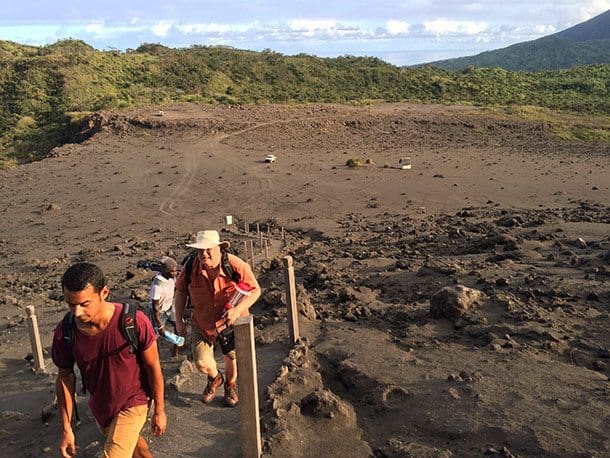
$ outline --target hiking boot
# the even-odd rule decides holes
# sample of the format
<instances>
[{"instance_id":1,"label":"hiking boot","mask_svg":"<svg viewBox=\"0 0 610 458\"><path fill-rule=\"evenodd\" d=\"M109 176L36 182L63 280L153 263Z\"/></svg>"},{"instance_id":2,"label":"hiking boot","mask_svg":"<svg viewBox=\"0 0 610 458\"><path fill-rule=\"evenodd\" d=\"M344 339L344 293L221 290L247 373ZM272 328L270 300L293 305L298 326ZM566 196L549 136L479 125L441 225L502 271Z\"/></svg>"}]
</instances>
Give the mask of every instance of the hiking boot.
<instances>
[{"instance_id":1,"label":"hiking boot","mask_svg":"<svg viewBox=\"0 0 610 458\"><path fill-rule=\"evenodd\" d=\"M217 376L212 378L213 377L208 376L208 382L204 390L202 398L202 403L207 403L211 402L214 398L217 390L223 383L224 379L222 373L218 372Z\"/></svg>"},{"instance_id":2,"label":"hiking boot","mask_svg":"<svg viewBox=\"0 0 610 458\"><path fill-rule=\"evenodd\" d=\"M226 382L224 385L224 396L225 404L230 407L234 407L239 401L236 389L235 382Z\"/></svg>"}]
</instances>

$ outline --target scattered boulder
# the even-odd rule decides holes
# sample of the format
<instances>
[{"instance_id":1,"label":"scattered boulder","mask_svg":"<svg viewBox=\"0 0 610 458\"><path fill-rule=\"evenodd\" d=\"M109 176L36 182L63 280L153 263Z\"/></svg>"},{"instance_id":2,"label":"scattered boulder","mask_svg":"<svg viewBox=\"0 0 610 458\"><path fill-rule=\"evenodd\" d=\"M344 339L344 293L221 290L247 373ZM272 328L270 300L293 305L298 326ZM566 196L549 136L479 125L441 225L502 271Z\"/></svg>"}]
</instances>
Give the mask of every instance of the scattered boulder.
<instances>
[{"instance_id":1,"label":"scattered boulder","mask_svg":"<svg viewBox=\"0 0 610 458\"><path fill-rule=\"evenodd\" d=\"M188 360L184 360L178 369L178 373L166 382L166 386L168 391L175 392L181 392L184 385L190 382L191 374L196 371L194 364Z\"/></svg>"},{"instance_id":2,"label":"scattered boulder","mask_svg":"<svg viewBox=\"0 0 610 458\"><path fill-rule=\"evenodd\" d=\"M58 204L54 203L49 203L43 207L40 213L44 213L51 212L59 211L62 209L61 208Z\"/></svg>"},{"instance_id":3,"label":"scattered boulder","mask_svg":"<svg viewBox=\"0 0 610 458\"><path fill-rule=\"evenodd\" d=\"M316 320L316 312L314 307L303 285L299 283L296 287L297 299L297 306L299 313L308 318L312 320Z\"/></svg>"},{"instance_id":4,"label":"scattered boulder","mask_svg":"<svg viewBox=\"0 0 610 458\"><path fill-rule=\"evenodd\" d=\"M60 302L64 300L63 290L55 289L48 293L48 298L51 300Z\"/></svg>"},{"instance_id":5,"label":"scattered boulder","mask_svg":"<svg viewBox=\"0 0 610 458\"><path fill-rule=\"evenodd\" d=\"M461 285L457 285L453 287L445 287L434 293L430 299L430 316L434 318L440 318L444 317L449 319L455 321L461 317L471 308L472 304L479 301L484 297L484 292Z\"/></svg>"},{"instance_id":6,"label":"scattered boulder","mask_svg":"<svg viewBox=\"0 0 610 458\"><path fill-rule=\"evenodd\" d=\"M302 414L322 418L334 418L337 414L346 417L349 415L349 411L344 402L336 396L331 391L324 389L317 389L301 399L300 408Z\"/></svg>"},{"instance_id":7,"label":"scattered boulder","mask_svg":"<svg viewBox=\"0 0 610 458\"><path fill-rule=\"evenodd\" d=\"M579 238L574 241L573 244L577 247L583 249L587 248L587 243L584 239L579 237Z\"/></svg>"},{"instance_id":8,"label":"scattered boulder","mask_svg":"<svg viewBox=\"0 0 610 458\"><path fill-rule=\"evenodd\" d=\"M57 414L58 407L56 398L54 398L54 400L49 404L43 407L41 413L41 420L44 424Z\"/></svg>"},{"instance_id":9,"label":"scattered boulder","mask_svg":"<svg viewBox=\"0 0 610 458\"><path fill-rule=\"evenodd\" d=\"M130 299L134 299L140 302L147 302L149 298L149 290L146 288L142 287L131 290Z\"/></svg>"},{"instance_id":10,"label":"scattered boulder","mask_svg":"<svg viewBox=\"0 0 610 458\"><path fill-rule=\"evenodd\" d=\"M10 423L17 421L24 421L29 419L30 415L26 413L19 411L14 411L8 410L0 412L0 427Z\"/></svg>"},{"instance_id":11,"label":"scattered boulder","mask_svg":"<svg viewBox=\"0 0 610 458\"><path fill-rule=\"evenodd\" d=\"M524 225L524 221L522 217L517 215L518 216L505 215L495 222L498 226L509 227L519 227Z\"/></svg>"},{"instance_id":12,"label":"scattered boulder","mask_svg":"<svg viewBox=\"0 0 610 458\"><path fill-rule=\"evenodd\" d=\"M452 452L448 450L429 446L422 444L410 442L406 443L397 438L388 439L389 451L390 453L386 456L392 456L408 458L449 458L453 456Z\"/></svg>"}]
</instances>

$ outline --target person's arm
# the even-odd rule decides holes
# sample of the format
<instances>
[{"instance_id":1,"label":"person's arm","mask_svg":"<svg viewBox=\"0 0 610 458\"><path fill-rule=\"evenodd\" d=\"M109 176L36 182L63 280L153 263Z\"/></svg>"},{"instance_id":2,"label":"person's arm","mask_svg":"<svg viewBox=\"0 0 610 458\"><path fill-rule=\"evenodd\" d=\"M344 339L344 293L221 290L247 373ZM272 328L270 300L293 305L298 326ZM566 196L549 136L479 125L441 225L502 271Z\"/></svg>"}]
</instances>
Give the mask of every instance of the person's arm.
<instances>
[{"instance_id":1,"label":"person's arm","mask_svg":"<svg viewBox=\"0 0 610 458\"><path fill-rule=\"evenodd\" d=\"M59 447L61 457L66 458L71 457L76 455L78 448L75 443L75 436L71 424L74 404L75 380L75 376L72 370L69 369L59 368L56 380L56 391L58 406L60 423L62 430Z\"/></svg>"},{"instance_id":2,"label":"person's arm","mask_svg":"<svg viewBox=\"0 0 610 458\"><path fill-rule=\"evenodd\" d=\"M157 342L155 340L151 345L142 352L142 359L147 378L151 391L154 404L154 410L151 419L151 431L155 436L159 436L165 433L167 425L167 420L165 411L164 394L164 384L159 357Z\"/></svg>"},{"instance_id":3,"label":"person's arm","mask_svg":"<svg viewBox=\"0 0 610 458\"><path fill-rule=\"evenodd\" d=\"M184 312L186 304L187 295L183 292L176 289L174 296L174 302L176 317L176 328L179 335L184 336L186 331L186 326L184 320Z\"/></svg>"},{"instance_id":4,"label":"person's arm","mask_svg":"<svg viewBox=\"0 0 610 458\"><path fill-rule=\"evenodd\" d=\"M226 311L225 316L229 323L229 325L233 325L240 316L245 315L249 309L257 300L261 294L261 289L251 269L248 264L242 261L242 270L240 274L242 281L248 284L251 288L249 296L244 296L236 306Z\"/></svg>"},{"instance_id":5,"label":"person's arm","mask_svg":"<svg viewBox=\"0 0 610 458\"><path fill-rule=\"evenodd\" d=\"M155 325L160 335L163 335L164 328L162 324L161 325L160 308L160 300L158 299L152 299L152 303L153 317L155 321Z\"/></svg>"}]
</instances>

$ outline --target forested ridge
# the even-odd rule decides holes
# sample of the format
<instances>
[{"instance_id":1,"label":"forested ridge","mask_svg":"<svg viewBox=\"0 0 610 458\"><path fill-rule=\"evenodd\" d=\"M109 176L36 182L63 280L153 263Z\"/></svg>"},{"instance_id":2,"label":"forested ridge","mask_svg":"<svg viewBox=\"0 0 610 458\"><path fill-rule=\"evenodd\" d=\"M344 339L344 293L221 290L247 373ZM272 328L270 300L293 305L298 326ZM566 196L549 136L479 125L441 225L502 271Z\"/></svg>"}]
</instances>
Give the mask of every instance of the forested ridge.
<instances>
[{"instance_id":1,"label":"forested ridge","mask_svg":"<svg viewBox=\"0 0 610 458\"><path fill-rule=\"evenodd\" d=\"M0 43L0 166L42 158L52 147L70 140L76 125L90 113L101 110L117 110L135 106L181 102L240 104L330 102L336 103L411 102L492 106L534 106L556 111L600 115L610 115L610 65L586 66L565 70L531 73L492 69L469 68L457 72L431 67L409 69L397 67L376 58L345 56L334 58L322 58L304 54L288 56L271 51L255 52L223 47L195 46L183 49L174 49L154 44L147 44L126 52L97 50L79 40L63 40L51 45L41 47L27 46L5 41Z\"/></svg>"}]
</instances>

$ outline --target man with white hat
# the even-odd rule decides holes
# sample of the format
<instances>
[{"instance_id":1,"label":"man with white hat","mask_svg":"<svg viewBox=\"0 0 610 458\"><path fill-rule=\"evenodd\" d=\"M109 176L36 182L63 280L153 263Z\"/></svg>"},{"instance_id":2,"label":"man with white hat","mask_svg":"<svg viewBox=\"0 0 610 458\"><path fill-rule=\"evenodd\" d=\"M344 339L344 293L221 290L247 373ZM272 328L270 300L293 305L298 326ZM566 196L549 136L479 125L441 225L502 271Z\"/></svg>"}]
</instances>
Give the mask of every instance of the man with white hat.
<instances>
[{"instance_id":1,"label":"man with white hat","mask_svg":"<svg viewBox=\"0 0 610 458\"><path fill-rule=\"evenodd\" d=\"M260 295L260 287L248 263L234 255L224 252L231 244L227 241L220 241L219 233L215 230L205 230L197 233L195 242L186 246L199 250L194 259L187 279L187 269L183 268L176 281L175 301L177 330L179 334L185 335L184 312L187 296L192 304L192 350L194 362L199 371L208 376L208 383L203 393L202 402L209 403L214 399L217 389L224 383L224 398L226 405L233 407L239 402L236 390L237 368L234 349L224 354L225 376L218 370L213 351L216 340L215 325L220 319L226 319L229 325L233 325L237 318L248 315L249 309L256 301ZM243 297L234 308L227 309L226 305L234 295L236 288L235 275L239 276L239 282L247 284L250 288L250 294Z\"/></svg>"}]
</instances>

